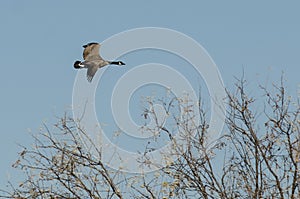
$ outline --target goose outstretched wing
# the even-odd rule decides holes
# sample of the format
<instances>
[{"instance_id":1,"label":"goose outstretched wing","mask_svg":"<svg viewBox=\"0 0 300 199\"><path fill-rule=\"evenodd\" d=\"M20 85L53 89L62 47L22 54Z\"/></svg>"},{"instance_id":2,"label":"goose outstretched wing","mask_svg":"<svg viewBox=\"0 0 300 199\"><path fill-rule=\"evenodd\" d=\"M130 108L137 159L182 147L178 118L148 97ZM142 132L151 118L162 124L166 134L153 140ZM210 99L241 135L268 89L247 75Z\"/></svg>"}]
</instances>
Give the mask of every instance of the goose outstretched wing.
<instances>
[{"instance_id":1,"label":"goose outstretched wing","mask_svg":"<svg viewBox=\"0 0 300 199\"><path fill-rule=\"evenodd\" d=\"M88 44L83 46L84 48L83 55L83 59L86 61L90 61L98 59L102 59L100 55L99 54L100 44L98 43L90 43Z\"/></svg>"},{"instance_id":2,"label":"goose outstretched wing","mask_svg":"<svg viewBox=\"0 0 300 199\"><path fill-rule=\"evenodd\" d=\"M87 79L90 83L91 82L98 69L98 66L97 65L93 63L89 63L88 66L87 75Z\"/></svg>"}]
</instances>

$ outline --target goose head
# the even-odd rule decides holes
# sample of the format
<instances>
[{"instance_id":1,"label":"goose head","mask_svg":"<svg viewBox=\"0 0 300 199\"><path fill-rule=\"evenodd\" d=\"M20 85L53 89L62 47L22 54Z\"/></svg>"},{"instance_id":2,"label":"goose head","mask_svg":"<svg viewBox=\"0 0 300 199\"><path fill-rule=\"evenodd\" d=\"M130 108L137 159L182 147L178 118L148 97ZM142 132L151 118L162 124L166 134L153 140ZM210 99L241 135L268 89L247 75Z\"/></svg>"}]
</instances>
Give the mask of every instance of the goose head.
<instances>
[{"instance_id":1,"label":"goose head","mask_svg":"<svg viewBox=\"0 0 300 199\"><path fill-rule=\"evenodd\" d=\"M125 63L121 61L116 62L119 64L117 65L125 65Z\"/></svg>"}]
</instances>

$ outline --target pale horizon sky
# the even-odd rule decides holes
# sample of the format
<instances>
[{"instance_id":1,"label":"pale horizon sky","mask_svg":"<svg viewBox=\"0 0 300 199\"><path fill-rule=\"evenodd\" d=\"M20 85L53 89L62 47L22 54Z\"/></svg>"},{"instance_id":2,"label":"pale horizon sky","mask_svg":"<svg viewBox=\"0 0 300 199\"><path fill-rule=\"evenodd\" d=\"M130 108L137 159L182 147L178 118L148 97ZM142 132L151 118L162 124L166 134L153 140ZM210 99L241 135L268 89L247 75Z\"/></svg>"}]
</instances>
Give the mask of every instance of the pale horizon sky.
<instances>
[{"instance_id":1,"label":"pale horizon sky","mask_svg":"<svg viewBox=\"0 0 300 199\"><path fill-rule=\"evenodd\" d=\"M17 158L17 154L20 150L16 143L28 145L33 141L28 132L28 128L34 133L38 132L39 128L44 121L51 123L55 120L55 116L60 116L71 108L73 86L77 71L73 70L73 62L78 59L82 59L82 45L94 41L101 42L113 35L133 28L152 27L159 27L172 29L183 33L194 39L204 47L217 65L226 86L231 87L234 81L234 76L240 77L244 69L251 90L255 91L255 86L260 83L264 84L279 81L282 71L286 80L286 85L290 94L296 96L299 89L300 63L299 59L300 45L300 14L299 10L300 2L296 1L283 2L279 1L253 1L249 2L233 1L220 2L214 1L191 1L187 2L161 1L111 1L107 2L93 1L50 1L44 2L36 0L22 1L12 0L0 1L0 16L1 26L0 49L2 68L0 75L1 102L0 109L1 132L0 147L1 162L0 167L0 189L4 187L9 176L14 179L14 170L10 167ZM145 56L136 54L121 57L129 68L121 68L125 72L131 68L137 63L143 64Z\"/></svg>"}]
</instances>

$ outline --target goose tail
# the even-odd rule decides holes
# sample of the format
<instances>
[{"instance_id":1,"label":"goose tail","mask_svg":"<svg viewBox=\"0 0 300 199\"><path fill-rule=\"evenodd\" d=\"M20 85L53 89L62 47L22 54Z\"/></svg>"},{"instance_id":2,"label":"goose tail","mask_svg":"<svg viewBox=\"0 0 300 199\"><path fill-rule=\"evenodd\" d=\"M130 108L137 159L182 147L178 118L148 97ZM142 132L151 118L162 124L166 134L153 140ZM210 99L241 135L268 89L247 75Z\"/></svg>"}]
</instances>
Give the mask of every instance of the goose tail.
<instances>
[{"instance_id":1,"label":"goose tail","mask_svg":"<svg viewBox=\"0 0 300 199\"><path fill-rule=\"evenodd\" d=\"M73 66L74 66L75 69L79 69L84 67L84 64L83 66L81 61L75 61Z\"/></svg>"}]
</instances>

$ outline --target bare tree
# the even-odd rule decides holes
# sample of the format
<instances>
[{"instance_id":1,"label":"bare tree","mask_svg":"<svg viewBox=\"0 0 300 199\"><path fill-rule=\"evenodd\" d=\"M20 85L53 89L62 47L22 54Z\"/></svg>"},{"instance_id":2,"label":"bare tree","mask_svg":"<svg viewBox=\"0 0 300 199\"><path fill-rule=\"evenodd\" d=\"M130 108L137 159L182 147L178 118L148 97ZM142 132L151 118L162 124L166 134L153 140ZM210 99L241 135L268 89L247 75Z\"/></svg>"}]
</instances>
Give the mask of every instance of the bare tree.
<instances>
[{"instance_id":1,"label":"bare tree","mask_svg":"<svg viewBox=\"0 0 300 199\"><path fill-rule=\"evenodd\" d=\"M121 171L112 169L105 165L101 158L103 152L98 149L80 125L65 114L51 130L46 124L41 133L33 137L34 143L32 148L23 147L18 160L12 165L22 170L26 177L19 185L11 184L11 190L2 190L0 197L9 198L150 198L293 198L300 198L300 122L299 113L300 109L299 98L293 99L286 94L283 78L279 85L274 85L270 91L265 87L259 86L263 94L264 109L259 111L257 103L261 101L247 93L246 81L242 78L238 80L232 90L227 90L227 96L228 108L226 114L226 127L222 136L212 145L208 146L209 128L207 112L200 97L197 103L192 101L187 97L179 99L175 97L162 99L155 102L150 98L142 116L146 119L151 116L156 124L152 127L145 126L140 130L152 133L154 143L163 138L168 140L171 144L170 152L164 152L165 164L163 168L152 173L136 174L128 174ZM164 125L158 120L159 116L153 107L155 103L160 103L172 121L170 125ZM144 158L139 160L144 167L150 164L148 157L152 151L157 149L149 142L144 152ZM81 142L83 136L88 144L97 154L93 154L85 147L86 143Z\"/></svg>"},{"instance_id":2,"label":"bare tree","mask_svg":"<svg viewBox=\"0 0 300 199\"><path fill-rule=\"evenodd\" d=\"M299 169L300 163L299 159L300 151L300 126L299 113L300 109L298 97L293 105L290 97L286 94L282 78L279 86L274 85L273 92L269 91L264 87L260 87L264 91L265 99L265 107L263 112L264 118L258 118L259 112L256 108L254 98L246 94L245 87L246 80L242 79L236 85L236 93L228 93L229 103L229 107L227 119L228 128L230 133L226 136L233 151L229 162L224 169L227 174L225 179L234 185L231 192L238 196L249 196L252 198L300 198L299 182L300 176Z\"/></svg>"}]
</instances>

